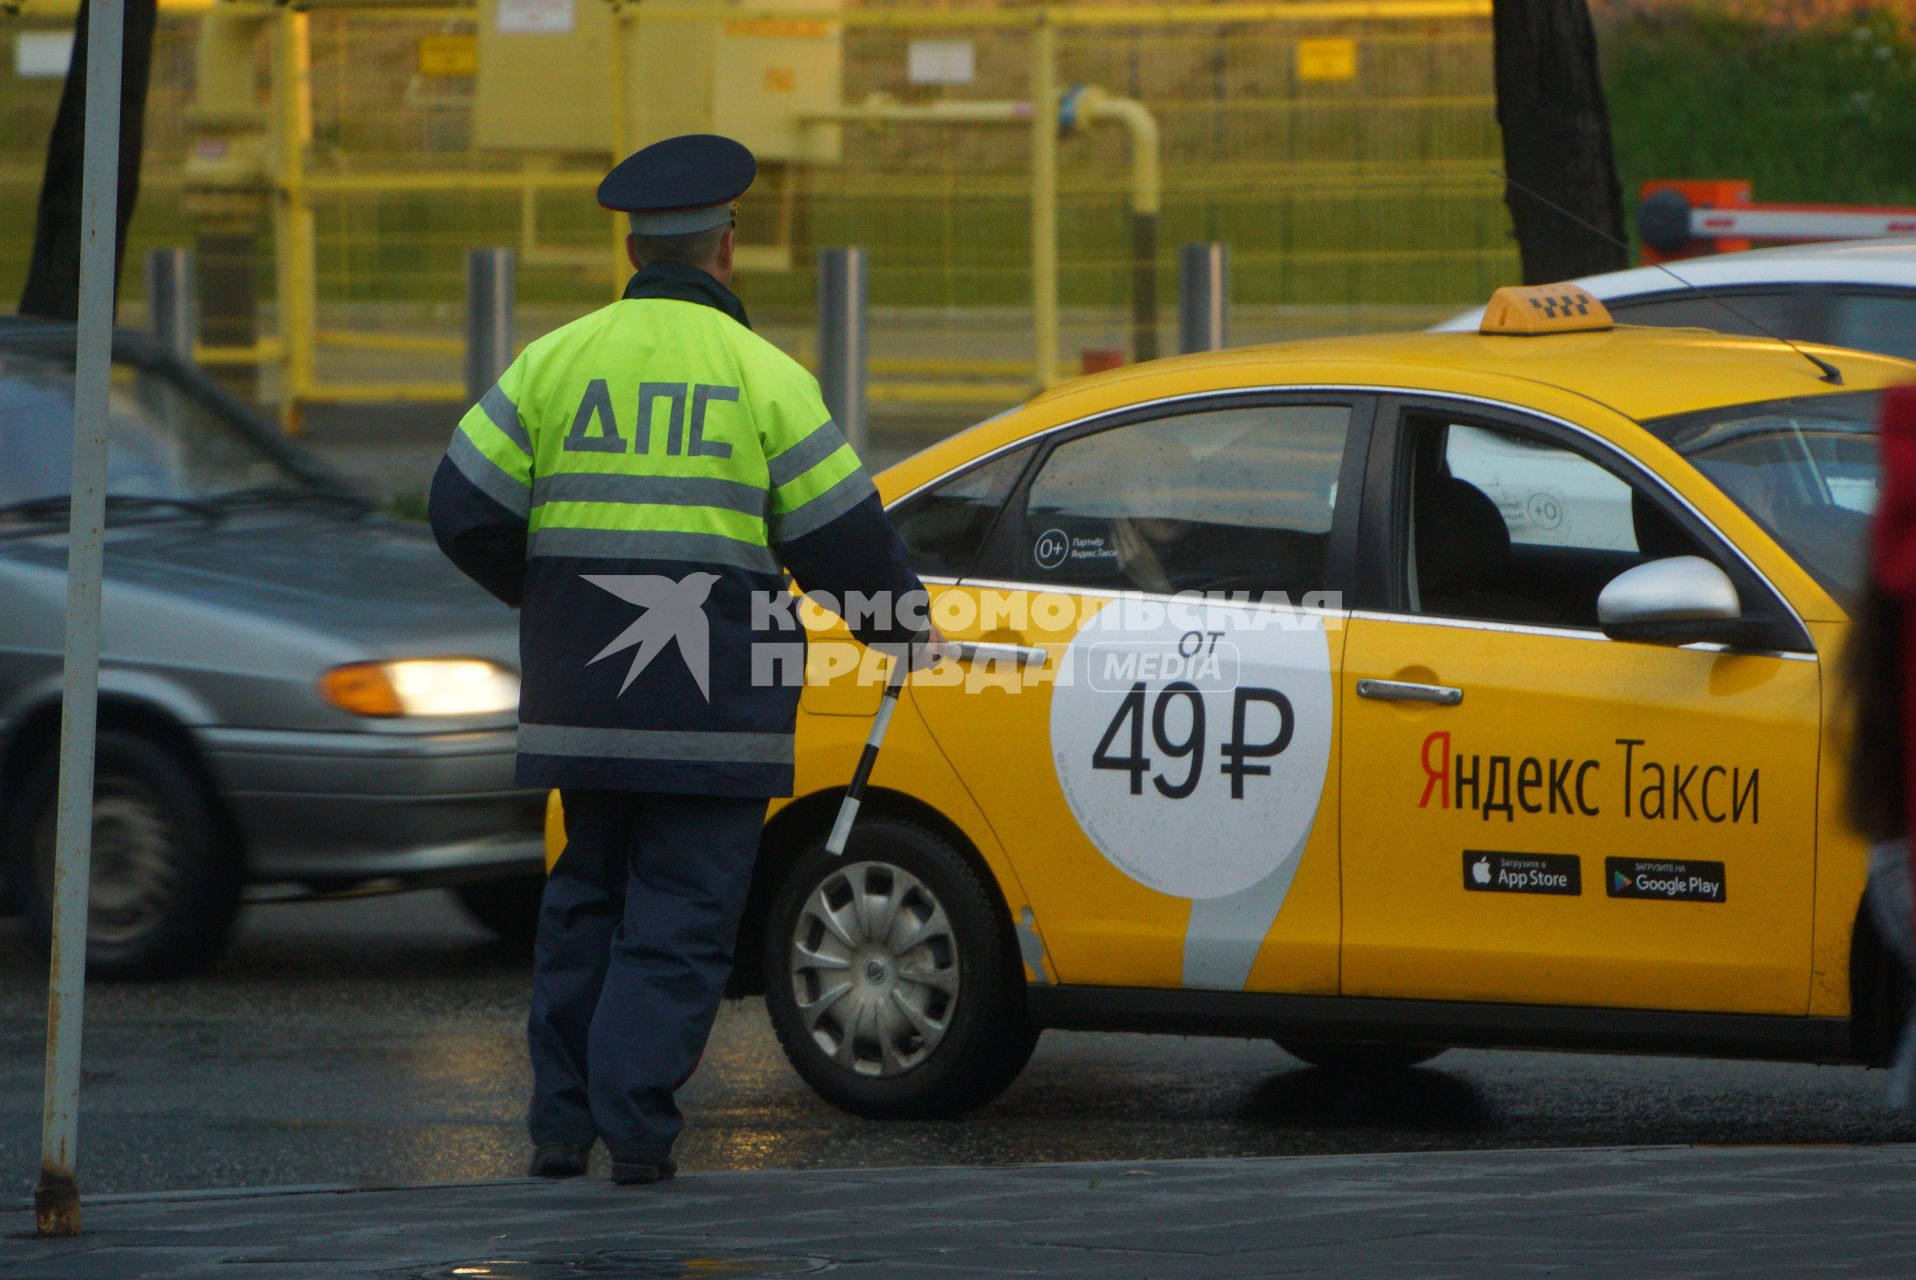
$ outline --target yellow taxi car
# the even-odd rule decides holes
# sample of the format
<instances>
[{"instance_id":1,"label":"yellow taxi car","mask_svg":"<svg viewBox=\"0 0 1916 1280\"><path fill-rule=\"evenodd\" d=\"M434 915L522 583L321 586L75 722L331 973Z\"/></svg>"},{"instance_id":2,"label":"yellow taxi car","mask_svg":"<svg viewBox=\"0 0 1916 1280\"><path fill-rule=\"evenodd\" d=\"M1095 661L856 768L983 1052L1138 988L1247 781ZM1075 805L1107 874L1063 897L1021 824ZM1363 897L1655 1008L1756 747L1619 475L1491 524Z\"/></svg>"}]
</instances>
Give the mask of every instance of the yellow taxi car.
<instances>
[{"instance_id":1,"label":"yellow taxi car","mask_svg":"<svg viewBox=\"0 0 1916 1280\"><path fill-rule=\"evenodd\" d=\"M1886 357L1703 332L1617 327L1589 295L1550 286L1499 293L1481 331L1311 341L1164 360L1069 384L893 466L878 482L958 658L910 677L844 858L822 849L880 696L879 658L815 634L797 734L797 795L774 803L741 943L736 991L763 990L785 1052L822 1096L867 1116L945 1115L990 1100L1016 1076L1044 1027L1268 1036L1305 1061L1347 1068L1404 1067L1455 1045L1584 1048L1815 1060L1881 1060L1891 1033L1892 969L1863 912L1866 850L1843 821L1834 678L1876 488L1875 391L1916 371Z\"/></svg>"}]
</instances>

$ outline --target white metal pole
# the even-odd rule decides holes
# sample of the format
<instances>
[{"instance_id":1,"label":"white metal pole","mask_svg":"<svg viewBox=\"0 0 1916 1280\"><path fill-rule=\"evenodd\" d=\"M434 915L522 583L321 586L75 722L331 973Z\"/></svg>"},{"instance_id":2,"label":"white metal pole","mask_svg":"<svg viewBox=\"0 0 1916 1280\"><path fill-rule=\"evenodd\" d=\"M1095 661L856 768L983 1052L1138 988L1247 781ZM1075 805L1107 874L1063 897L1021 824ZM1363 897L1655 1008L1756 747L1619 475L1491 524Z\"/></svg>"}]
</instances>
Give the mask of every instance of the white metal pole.
<instances>
[{"instance_id":1,"label":"white metal pole","mask_svg":"<svg viewBox=\"0 0 1916 1280\"><path fill-rule=\"evenodd\" d=\"M36 1224L41 1235L76 1236L82 1228L76 1173L78 1120L100 638L100 610L107 459L107 403L112 344L124 21L124 0L95 0L90 9L84 106L84 145L74 400L75 415L62 725L53 894L53 925L41 1171L35 1197Z\"/></svg>"}]
</instances>

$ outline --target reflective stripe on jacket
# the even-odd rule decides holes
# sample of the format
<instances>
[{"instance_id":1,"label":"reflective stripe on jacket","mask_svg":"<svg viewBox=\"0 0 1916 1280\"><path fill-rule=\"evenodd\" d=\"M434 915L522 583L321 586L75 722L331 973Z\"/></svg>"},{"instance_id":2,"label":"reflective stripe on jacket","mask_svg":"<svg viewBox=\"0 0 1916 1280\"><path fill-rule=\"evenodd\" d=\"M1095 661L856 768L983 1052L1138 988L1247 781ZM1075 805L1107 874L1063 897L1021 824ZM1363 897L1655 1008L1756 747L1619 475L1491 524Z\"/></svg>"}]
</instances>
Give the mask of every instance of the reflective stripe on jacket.
<instances>
[{"instance_id":1,"label":"reflective stripe on jacket","mask_svg":"<svg viewBox=\"0 0 1916 1280\"><path fill-rule=\"evenodd\" d=\"M429 507L435 535L454 563L505 602L521 606L522 690L517 778L520 785L768 796L790 793L801 639L784 569L808 592L909 595L921 591L862 464L826 413L815 378L748 328L743 308L729 291L698 268L659 263L635 275L623 299L534 341L462 420L434 478ZM860 630L861 640L904 639L912 632L888 620Z\"/></svg>"}]
</instances>

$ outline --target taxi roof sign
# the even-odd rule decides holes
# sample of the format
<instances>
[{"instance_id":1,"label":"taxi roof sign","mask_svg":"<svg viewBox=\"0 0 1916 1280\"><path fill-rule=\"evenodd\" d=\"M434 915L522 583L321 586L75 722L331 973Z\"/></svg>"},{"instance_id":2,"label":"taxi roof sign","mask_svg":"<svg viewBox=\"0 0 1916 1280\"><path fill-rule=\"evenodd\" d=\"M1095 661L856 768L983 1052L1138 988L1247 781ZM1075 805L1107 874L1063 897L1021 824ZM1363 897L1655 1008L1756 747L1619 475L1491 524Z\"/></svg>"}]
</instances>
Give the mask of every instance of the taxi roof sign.
<instances>
[{"instance_id":1,"label":"taxi roof sign","mask_svg":"<svg viewBox=\"0 0 1916 1280\"><path fill-rule=\"evenodd\" d=\"M1574 284L1556 283L1536 286L1498 288L1485 310L1479 329L1480 334L1523 336L1608 330L1614 327L1613 319L1600 300Z\"/></svg>"}]
</instances>

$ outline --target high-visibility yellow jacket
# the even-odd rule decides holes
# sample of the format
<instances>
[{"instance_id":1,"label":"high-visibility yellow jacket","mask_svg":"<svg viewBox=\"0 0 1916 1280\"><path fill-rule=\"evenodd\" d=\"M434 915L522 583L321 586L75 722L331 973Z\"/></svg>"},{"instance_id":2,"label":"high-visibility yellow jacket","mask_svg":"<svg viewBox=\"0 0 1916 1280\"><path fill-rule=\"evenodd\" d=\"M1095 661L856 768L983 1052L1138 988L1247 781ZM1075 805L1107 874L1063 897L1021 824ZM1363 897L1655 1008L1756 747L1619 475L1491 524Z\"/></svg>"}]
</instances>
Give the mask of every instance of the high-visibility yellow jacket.
<instances>
[{"instance_id":1,"label":"high-visibility yellow jacket","mask_svg":"<svg viewBox=\"0 0 1916 1280\"><path fill-rule=\"evenodd\" d=\"M429 513L438 542L455 564L502 600L521 607L522 688L517 777L520 785L769 796L791 791L793 725L802 676L803 640L784 569L807 591L887 597L894 605L859 628L860 640L903 640L922 627L923 593L860 461L829 418L812 375L749 329L743 307L716 279L694 267L659 263L637 274L620 300L532 342L460 423L432 484Z\"/></svg>"}]
</instances>

